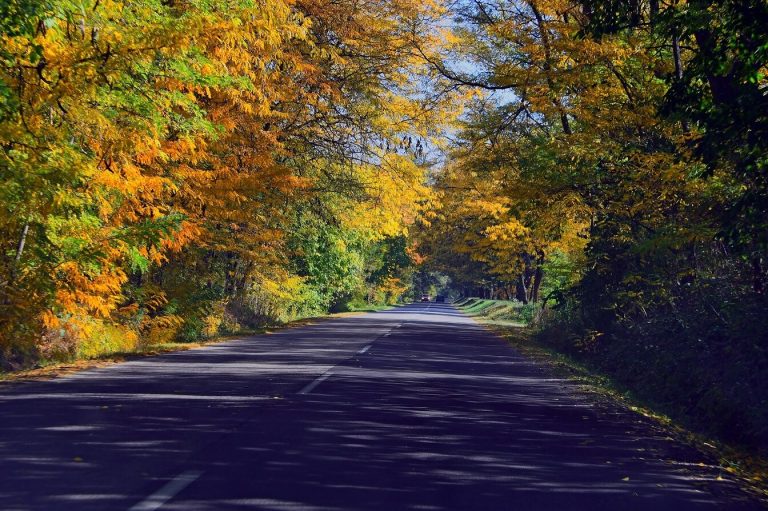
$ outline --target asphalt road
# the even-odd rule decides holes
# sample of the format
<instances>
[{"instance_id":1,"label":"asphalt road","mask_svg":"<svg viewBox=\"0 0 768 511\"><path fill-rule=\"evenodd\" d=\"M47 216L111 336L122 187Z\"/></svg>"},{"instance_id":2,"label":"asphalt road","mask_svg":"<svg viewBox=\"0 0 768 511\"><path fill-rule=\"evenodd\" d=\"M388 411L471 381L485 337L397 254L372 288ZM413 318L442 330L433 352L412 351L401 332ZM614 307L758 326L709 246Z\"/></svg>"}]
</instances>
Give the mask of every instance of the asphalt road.
<instances>
[{"instance_id":1,"label":"asphalt road","mask_svg":"<svg viewBox=\"0 0 768 511\"><path fill-rule=\"evenodd\" d=\"M390 311L342 318L194 350L138 360L44 382L18 384L0 388L0 508L7 510L184 510L591 510L763 510L706 456L669 438L664 431L644 418L606 403L529 361L447 304L416 304Z\"/></svg>"}]
</instances>

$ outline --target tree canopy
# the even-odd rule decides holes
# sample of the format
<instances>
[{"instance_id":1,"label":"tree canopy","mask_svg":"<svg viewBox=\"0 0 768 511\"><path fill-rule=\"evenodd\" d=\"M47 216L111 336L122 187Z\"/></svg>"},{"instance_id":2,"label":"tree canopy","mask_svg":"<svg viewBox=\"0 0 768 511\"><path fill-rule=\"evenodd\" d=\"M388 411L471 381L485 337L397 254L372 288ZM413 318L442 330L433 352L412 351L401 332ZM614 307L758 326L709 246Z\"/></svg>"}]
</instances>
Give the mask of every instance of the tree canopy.
<instances>
[{"instance_id":1,"label":"tree canopy","mask_svg":"<svg viewBox=\"0 0 768 511\"><path fill-rule=\"evenodd\" d=\"M480 95L469 105L443 170L435 176L436 204L418 238L430 265L449 274L465 295L525 301L547 337L559 348L596 363L635 391L645 391L655 402L674 403L687 412L717 415L722 427L740 420L741 431L728 433L756 443L765 440L765 394L756 391L766 374L766 258L768 74L768 8L763 1L664 1L479 0L455 3L456 20L444 46L424 53L443 80L441 87L473 88Z\"/></svg>"},{"instance_id":2,"label":"tree canopy","mask_svg":"<svg viewBox=\"0 0 768 511\"><path fill-rule=\"evenodd\" d=\"M94 331L109 325L138 340L157 336L195 336L219 331L223 322L256 323L266 317L321 310L350 297L383 294L392 299L404 266L386 260L407 249L394 241L404 237L427 200L424 148L446 117L452 97L424 94L419 81L430 72L411 49L416 45L434 46L435 34L426 26L440 11L438 4L396 0L380 2L273 0L184 1L54 0L43 2L13 1L2 6L0 69L1 208L0 331L6 364L46 350L75 350Z\"/></svg>"},{"instance_id":3,"label":"tree canopy","mask_svg":"<svg viewBox=\"0 0 768 511\"><path fill-rule=\"evenodd\" d=\"M763 0L602 1L598 0L230 0L215 2L199 0L9 0L0 5L0 355L3 368L16 368L47 358L84 356L102 351L103 339L114 339L119 349L213 336L300 316L400 300L434 286L451 286L454 293L522 301L543 329L555 330L570 350L600 354L604 362L631 375L677 374L672 358L728 368L717 374L687 371L688 381L719 379L734 393L685 397L755 407L735 380L766 375L766 258L768 246L768 9Z\"/></svg>"}]
</instances>

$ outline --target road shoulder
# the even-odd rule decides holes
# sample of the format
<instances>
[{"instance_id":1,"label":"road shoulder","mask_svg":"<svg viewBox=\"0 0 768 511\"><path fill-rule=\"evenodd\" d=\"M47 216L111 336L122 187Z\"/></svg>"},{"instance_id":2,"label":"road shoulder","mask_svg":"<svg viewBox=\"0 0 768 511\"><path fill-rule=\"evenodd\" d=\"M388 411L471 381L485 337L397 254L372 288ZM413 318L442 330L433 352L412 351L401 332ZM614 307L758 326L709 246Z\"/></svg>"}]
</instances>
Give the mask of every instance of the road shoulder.
<instances>
[{"instance_id":1,"label":"road shoulder","mask_svg":"<svg viewBox=\"0 0 768 511\"><path fill-rule=\"evenodd\" d=\"M525 327L504 324L479 318L472 318L480 325L488 331L511 346L522 355L539 364L556 377L566 378L577 386L579 391L590 395L591 399L603 409L617 409L624 412L641 416L655 427L661 428L670 438L696 449L707 459L717 463L726 476L736 481L743 490L763 503L768 509L768 460L756 457L736 448L718 442L692 432L634 398L627 392L622 390L607 377L597 374L578 362L537 342L532 330Z\"/></svg>"}]
</instances>

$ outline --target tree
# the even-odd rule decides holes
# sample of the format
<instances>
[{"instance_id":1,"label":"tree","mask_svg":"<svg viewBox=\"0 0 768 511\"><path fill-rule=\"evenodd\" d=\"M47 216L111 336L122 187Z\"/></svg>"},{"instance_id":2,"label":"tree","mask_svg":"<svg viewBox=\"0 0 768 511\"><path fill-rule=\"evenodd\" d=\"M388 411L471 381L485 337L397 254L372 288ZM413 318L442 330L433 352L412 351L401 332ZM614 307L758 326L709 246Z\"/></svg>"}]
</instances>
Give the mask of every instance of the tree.
<instances>
[{"instance_id":1,"label":"tree","mask_svg":"<svg viewBox=\"0 0 768 511\"><path fill-rule=\"evenodd\" d=\"M423 170L413 162L429 125L441 123L440 101L419 96L418 63L409 46L414 39L425 42L431 37L424 26L437 4L398 1L370 3L272 0L256 4L243 0L222 3L89 1L52 0L46 3L4 3L0 76L2 160L0 164L2 259L0 266L0 337L11 351L34 350L43 335L81 337L95 320L145 332L158 324L173 325L226 308L227 303L264 289L296 288L301 279L289 272L292 264L285 245L298 209L350 192L350 197L333 205L335 219L365 234L365 244L403 233L424 199ZM200 284L195 300L184 299L190 277Z\"/></svg>"}]
</instances>

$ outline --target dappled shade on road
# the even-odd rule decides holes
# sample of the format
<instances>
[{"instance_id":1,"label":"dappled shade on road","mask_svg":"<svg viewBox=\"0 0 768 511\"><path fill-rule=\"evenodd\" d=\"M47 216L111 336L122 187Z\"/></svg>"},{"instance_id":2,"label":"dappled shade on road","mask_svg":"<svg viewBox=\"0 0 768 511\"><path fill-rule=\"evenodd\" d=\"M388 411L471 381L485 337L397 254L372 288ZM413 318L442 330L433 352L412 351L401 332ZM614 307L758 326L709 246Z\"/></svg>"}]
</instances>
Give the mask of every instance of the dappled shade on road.
<instances>
[{"instance_id":1,"label":"dappled shade on road","mask_svg":"<svg viewBox=\"0 0 768 511\"><path fill-rule=\"evenodd\" d=\"M647 419L604 402L525 359L449 306L430 304L323 322L312 326L96 370L52 382L22 385L0 395L4 412L0 468L6 476L0 484L0 496L12 509L127 509L178 475L191 471L201 475L162 508L181 510L257 509L434 509L678 509L760 509L727 479L719 481L720 470L703 455L676 442ZM308 394L297 393L324 372L326 378Z\"/></svg>"}]
</instances>

